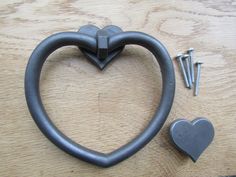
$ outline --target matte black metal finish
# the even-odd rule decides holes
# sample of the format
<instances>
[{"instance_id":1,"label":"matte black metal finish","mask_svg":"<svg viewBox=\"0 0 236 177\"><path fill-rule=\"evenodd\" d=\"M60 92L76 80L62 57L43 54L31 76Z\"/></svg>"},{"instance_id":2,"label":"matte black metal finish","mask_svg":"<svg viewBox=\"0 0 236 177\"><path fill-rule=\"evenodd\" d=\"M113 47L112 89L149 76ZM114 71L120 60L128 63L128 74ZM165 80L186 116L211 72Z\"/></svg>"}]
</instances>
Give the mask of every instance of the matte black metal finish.
<instances>
[{"instance_id":1,"label":"matte black metal finish","mask_svg":"<svg viewBox=\"0 0 236 177\"><path fill-rule=\"evenodd\" d=\"M172 140L178 149L186 154L195 162L197 161L197 160L203 152L209 145L212 141L214 136L214 128L210 121L205 118L197 118L191 122L187 121L189 120L181 119L177 120L173 122L170 128L170 135Z\"/></svg>"},{"instance_id":2,"label":"matte black metal finish","mask_svg":"<svg viewBox=\"0 0 236 177\"><path fill-rule=\"evenodd\" d=\"M112 152L107 154L101 153L87 148L76 143L61 132L53 123L48 116L42 103L39 90L39 83L41 70L45 61L49 55L57 49L63 46L74 45L84 49L94 54L97 54L97 38L77 32L62 32L51 36L42 41L35 49L30 57L26 70L25 77L25 92L27 104L31 114L38 127L47 138L62 150L72 155L73 156L90 163L103 167L108 167L116 164L128 158L146 145L159 131L167 118L173 102L175 90L175 80L174 71L171 59L165 47L156 39L144 33L138 32L122 32L109 36L108 43L108 55L113 51L122 49L125 45L132 44L143 46L153 53L157 60L160 66L162 75L162 94L159 106L158 107L153 118L143 132L141 133L127 144ZM107 64L106 61L104 66Z\"/></svg>"},{"instance_id":3,"label":"matte black metal finish","mask_svg":"<svg viewBox=\"0 0 236 177\"><path fill-rule=\"evenodd\" d=\"M80 47L79 48L81 51L87 58L91 62L100 69L102 70L116 57L123 51L124 47L124 46L119 47L109 52L108 50L108 39L112 36L119 33L123 32L122 29L116 26L112 25L107 26L102 29L100 29L96 26L92 25L85 25L81 27L78 32L84 34L88 35L97 39L98 47L97 45L98 50L95 52L91 51L91 50ZM107 46L106 50L105 48L104 45L105 46ZM107 54L103 55L101 55L105 53Z\"/></svg>"}]
</instances>

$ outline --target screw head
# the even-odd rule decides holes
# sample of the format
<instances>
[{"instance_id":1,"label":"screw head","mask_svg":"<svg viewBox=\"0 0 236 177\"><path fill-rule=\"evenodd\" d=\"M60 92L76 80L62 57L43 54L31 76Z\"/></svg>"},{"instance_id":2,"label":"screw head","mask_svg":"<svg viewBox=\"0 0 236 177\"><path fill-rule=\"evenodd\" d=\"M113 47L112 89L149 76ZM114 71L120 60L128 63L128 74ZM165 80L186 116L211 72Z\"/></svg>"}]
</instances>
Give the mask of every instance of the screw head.
<instances>
[{"instance_id":1,"label":"screw head","mask_svg":"<svg viewBox=\"0 0 236 177\"><path fill-rule=\"evenodd\" d=\"M190 56L188 54L184 54L183 57L183 59L186 59Z\"/></svg>"},{"instance_id":2,"label":"screw head","mask_svg":"<svg viewBox=\"0 0 236 177\"><path fill-rule=\"evenodd\" d=\"M190 53L194 51L194 48L189 48L187 51L187 53Z\"/></svg>"},{"instance_id":3,"label":"screw head","mask_svg":"<svg viewBox=\"0 0 236 177\"><path fill-rule=\"evenodd\" d=\"M182 53L178 53L176 57L176 59L179 59L183 57L183 54Z\"/></svg>"},{"instance_id":4,"label":"screw head","mask_svg":"<svg viewBox=\"0 0 236 177\"><path fill-rule=\"evenodd\" d=\"M194 65L200 65L204 63L202 61L198 61L194 63L196 64Z\"/></svg>"}]
</instances>

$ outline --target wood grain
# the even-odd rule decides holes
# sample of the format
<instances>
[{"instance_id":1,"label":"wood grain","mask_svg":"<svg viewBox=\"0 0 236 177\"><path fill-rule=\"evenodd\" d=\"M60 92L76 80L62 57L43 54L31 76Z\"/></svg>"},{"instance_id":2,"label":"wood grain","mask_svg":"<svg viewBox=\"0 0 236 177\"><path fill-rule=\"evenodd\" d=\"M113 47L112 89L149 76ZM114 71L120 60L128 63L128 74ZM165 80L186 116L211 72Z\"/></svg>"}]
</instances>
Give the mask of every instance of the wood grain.
<instances>
[{"instance_id":1,"label":"wood grain","mask_svg":"<svg viewBox=\"0 0 236 177\"><path fill-rule=\"evenodd\" d=\"M103 0L99 1L86 0L36 1L29 0L23 1L14 0L0 2L0 111L1 118L0 125L0 177L49 176L63 177L76 176L118 176L168 177L172 176L181 177L219 176L236 175L236 49L236 1L230 0L215 1L211 0L173 1L120 0L114 1ZM192 47L196 50L195 58L204 62L201 78L200 93L199 97L193 97L193 92L185 88L177 65L174 61L176 75L176 94L173 107L165 125L157 136L143 149L127 160L111 168L103 169L90 165L72 157L61 151L45 138L36 126L28 111L24 96L24 74L28 58L37 44L46 37L54 33L64 31L74 31L84 24L94 24L100 27L112 24L117 25L126 31L131 30L142 31L154 36L164 44L173 58L177 53ZM119 147L133 138L145 128L152 116L160 98L161 86L160 70L150 53L144 49L136 46L128 46L120 58L115 61L102 72L89 63L75 47L66 47L58 50L49 57L44 66L41 81L41 94L48 114L58 127L67 135L77 142L94 149L104 152L109 152ZM171 122L178 118L186 118L191 120L199 116L207 117L215 125L215 138L213 142L196 163L175 150L168 138L168 129Z\"/></svg>"}]
</instances>

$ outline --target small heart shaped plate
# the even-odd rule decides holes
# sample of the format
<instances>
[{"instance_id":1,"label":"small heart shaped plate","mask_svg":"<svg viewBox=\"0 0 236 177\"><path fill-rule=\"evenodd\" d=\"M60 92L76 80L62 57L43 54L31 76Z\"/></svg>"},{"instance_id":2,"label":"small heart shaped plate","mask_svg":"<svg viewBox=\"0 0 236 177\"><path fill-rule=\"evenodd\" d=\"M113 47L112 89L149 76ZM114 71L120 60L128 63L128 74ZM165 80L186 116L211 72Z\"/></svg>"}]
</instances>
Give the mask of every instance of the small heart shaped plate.
<instances>
[{"instance_id":1,"label":"small heart shaped plate","mask_svg":"<svg viewBox=\"0 0 236 177\"><path fill-rule=\"evenodd\" d=\"M214 128L211 122L205 118L199 117L192 121L191 122L185 119L179 119L175 121L171 124L170 131L170 135L171 139L175 145L178 149L186 154L195 162L197 161L197 160L203 152L209 145L212 141L214 137Z\"/></svg>"}]
</instances>

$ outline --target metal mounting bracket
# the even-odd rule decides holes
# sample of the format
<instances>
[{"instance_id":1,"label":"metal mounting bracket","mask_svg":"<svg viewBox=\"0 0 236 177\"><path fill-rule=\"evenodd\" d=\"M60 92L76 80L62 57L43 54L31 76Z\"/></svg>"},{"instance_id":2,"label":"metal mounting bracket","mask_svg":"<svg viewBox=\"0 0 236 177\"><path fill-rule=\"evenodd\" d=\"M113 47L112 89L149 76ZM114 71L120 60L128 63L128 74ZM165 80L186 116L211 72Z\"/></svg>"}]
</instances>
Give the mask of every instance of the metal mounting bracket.
<instances>
[{"instance_id":1,"label":"metal mounting bracket","mask_svg":"<svg viewBox=\"0 0 236 177\"><path fill-rule=\"evenodd\" d=\"M110 37L122 32L123 32L121 28L117 26L113 25L111 25L107 26L102 29L98 28L97 26L91 25L85 25L81 27L78 32L82 34L85 34L90 36L96 38L97 42L97 50L94 54L94 52L89 50L82 47L78 47L81 51L87 58L91 62L100 69L102 70L116 57L121 53L124 48L124 46L119 47L109 52L109 44L108 42Z\"/></svg>"}]
</instances>

